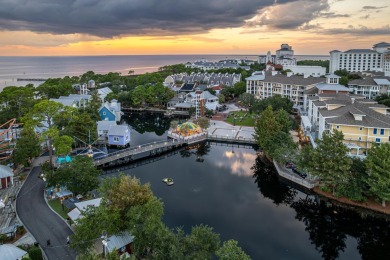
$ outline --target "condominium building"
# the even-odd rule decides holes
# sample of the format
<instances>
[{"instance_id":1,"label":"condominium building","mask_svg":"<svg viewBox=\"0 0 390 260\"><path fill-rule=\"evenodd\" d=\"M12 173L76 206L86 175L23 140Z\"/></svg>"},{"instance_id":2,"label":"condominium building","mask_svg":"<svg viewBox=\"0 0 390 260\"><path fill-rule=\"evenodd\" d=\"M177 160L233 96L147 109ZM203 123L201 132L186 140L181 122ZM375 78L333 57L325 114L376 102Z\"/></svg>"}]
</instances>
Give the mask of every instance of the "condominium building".
<instances>
[{"instance_id":1,"label":"condominium building","mask_svg":"<svg viewBox=\"0 0 390 260\"><path fill-rule=\"evenodd\" d=\"M363 78L361 79L356 79L349 82L348 85L352 93L363 96L367 99L374 99L378 96L383 95L381 94L386 94L390 95L390 77L367 76L363 76Z\"/></svg>"},{"instance_id":2,"label":"condominium building","mask_svg":"<svg viewBox=\"0 0 390 260\"><path fill-rule=\"evenodd\" d=\"M324 133L332 132L335 130L341 131L344 136L344 142L350 150L349 154L352 156L365 157L366 151L371 148L373 143L387 143L390 139L390 118L387 114L388 107L381 105L374 101L366 99L362 96L351 94L320 94L313 97L309 97L309 107L308 116L302 117L302 122L306 122L303 128L310 138L313 145L316 146L315 140L317 138L321 139Z\"/></svg>"},{"instance_id":3,"label":"condominium building","mask_svg":"<svg viewBox=\"0 0 390 260\"><path fill-rule=\"evenodd\" d=\"M261 72L256 72L250 77L246 78L246 92L255 95L256 98L261 99L267 98L276 95L281 95L282 97L286 97L293 101L294 105L298 108L304 109L306 106L306 100L310 89L311 96L319 93L337 93L341 92L348 93L350 89L338 84L339 77L335 75L329 75L325 78L321 77L311 77L307 75L302 76L298 75L293 75L293 73L289 72L285 75L275 71L259 71Z\"/></svg>"},{"instance_id":4,"label":"condominium building","mask_svg":"<svg viewBox=\"0 0 390 260\"><path fill-rule=\"evenodd\" d=\"M376 44L370 49L351 49L347 51L343 52L338 50L334 50L330 52L330 73L333 73L337 70L342 70L344 69L350 72L376 71L384 71L384 53L390 50L390 44L385 42L380 43ZM387 65L390 65L390 56ZM390 66L389 68L390 73Z\"/></svg>"}]
</instances>

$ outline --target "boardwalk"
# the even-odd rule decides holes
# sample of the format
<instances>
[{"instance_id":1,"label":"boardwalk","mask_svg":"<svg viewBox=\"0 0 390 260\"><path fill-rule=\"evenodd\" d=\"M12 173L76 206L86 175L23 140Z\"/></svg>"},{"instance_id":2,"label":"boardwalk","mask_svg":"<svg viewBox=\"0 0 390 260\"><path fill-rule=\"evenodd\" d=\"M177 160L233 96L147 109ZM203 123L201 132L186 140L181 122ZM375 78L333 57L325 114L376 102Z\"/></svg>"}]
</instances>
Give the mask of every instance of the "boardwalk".
<instances>
[{"instance_id":1,"label":"boardwalk","mask_svg":"<svg viewBox=\"0 0 390 260\"><path fill-rule=\"evenodd\" d=\"M111 153L104 157L96 159L93 163L97 166L102 167L116 166L115 165L128 163L132 161L134 157L142 154L149 153L149 155L144 156L152 156L174 150L184 146L206 141L221 142L238 144L251 145L256 145L254 138L238 138L230 136L226 136L210 135L206 132L195 135L188 137L183 137L169 131L168 133L168 137L173 138L169 140L150 143L129 148L112 153Z\"/></svg>"},{"instance_id":2,"label":"boardwalk","mask_svg":"<svg viewBox=\"0 0 390 260\"><path fill-rule=\"evenodd\" d=\"M166 141L162 141L150 143L138 146L132 147L109 154L105 157L96 159L93 163L97 166L108 166L118 164L117 160L123 163L130 162L133 156L148 152L152 155L156 153L164 152L170 150L178 148L184 145L185 143L181 141L175 140L168 140Z\"/></svg>"}]
</instances>

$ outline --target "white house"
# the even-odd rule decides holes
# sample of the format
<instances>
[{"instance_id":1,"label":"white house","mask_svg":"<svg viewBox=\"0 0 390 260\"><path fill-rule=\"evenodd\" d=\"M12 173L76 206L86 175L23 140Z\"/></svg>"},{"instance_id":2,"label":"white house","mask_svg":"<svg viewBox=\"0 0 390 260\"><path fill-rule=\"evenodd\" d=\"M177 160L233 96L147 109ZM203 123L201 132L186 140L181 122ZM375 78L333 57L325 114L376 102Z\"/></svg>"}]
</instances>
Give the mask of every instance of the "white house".
<instances>
[{"instance_id":1,"label":"white house","mask_svg":"<svg viewBox=\"0 0 390 260\"><path fill-rule=\"evenodd\" d=\"M67 214L72 221L75 222L82 217L82 213L89 207L99 207L102 199L100 198L95 198L97 199L88 200L75 203L76 208L75 208L69 212Z\"/></svg>"},{"instance_id":2,"label":"white house","mask_svg":"<svg viewBox=\"0 0 390 260\"><path fill-rule=\"evenodd\" d=\"M114 121L105 120L101 121L98 121L97 124L97 130L99 139L107 139L108 135L108 131L112 125L116 125L116 122Z\"/></svg>"}]
</instances>

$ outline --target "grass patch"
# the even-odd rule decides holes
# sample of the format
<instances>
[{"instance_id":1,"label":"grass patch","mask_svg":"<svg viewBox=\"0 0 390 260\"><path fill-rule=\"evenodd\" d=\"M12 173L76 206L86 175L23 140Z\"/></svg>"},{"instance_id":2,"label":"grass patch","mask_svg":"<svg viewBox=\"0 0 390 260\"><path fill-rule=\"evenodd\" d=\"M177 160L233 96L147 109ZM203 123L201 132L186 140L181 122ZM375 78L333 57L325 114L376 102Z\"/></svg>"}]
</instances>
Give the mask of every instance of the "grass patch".
<instances>
[{"instance_id":1,"label":"grass patch","mask_svg":"<svg viewBox=\"0 0 390 260\"><path fill-rule=\"evenodd\" d=\"M68 216L67 217L67 212L63 210L62 209L62 205L59 199L53 199L55 200L51 200L48 202L49 206L63 218L66 220Z\"/></svg>"},{"instance_id":2,"label":"grass patch","mask_svg":"<svg viewBox=\"0 0 390 260\"><path fill-rule=\"evenodd\" d=\"M227 119L226 117L226 122L237 126L251 126L251 127L255 126L255 119L256 115L254 114L250 114L249 112L245 111L234 111L236 112L231 112L229 113Z\"/></svg>"}]
</instances>

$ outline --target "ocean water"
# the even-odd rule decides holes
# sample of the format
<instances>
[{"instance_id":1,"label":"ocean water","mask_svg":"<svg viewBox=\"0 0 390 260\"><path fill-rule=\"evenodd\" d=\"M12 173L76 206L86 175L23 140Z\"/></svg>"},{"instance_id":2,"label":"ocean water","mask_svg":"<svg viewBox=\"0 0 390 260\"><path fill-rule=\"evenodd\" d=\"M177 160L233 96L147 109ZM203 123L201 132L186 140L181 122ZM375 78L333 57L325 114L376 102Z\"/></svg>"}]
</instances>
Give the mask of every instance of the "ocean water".
<instances>
[{"instance_id":1,"label":"ocean water","mask_svg":"<svg viewBox=\"0 0 390 260\"><path fill-rule=\"evenodd\" d=\"M18 77L27 79L40 78L44 79L68 76L77 76L89 71L102 74L110 72L119 72L126 76L129 70L134 70L136 74L157 71L160 66L182 63L204 59L211 61L217 61L223 59L233 59L244 58L253 60L257 60L257 55L121 55L117 56L44 56L22 57L12 57L0 56L0 90L5 86L23 86L29 83L37 85L42 82L17 81ZM303 60L307 59L314 60L324 60L329 59L329 56L323 55L296 55L297 60Z\"/></svg>"}]
</instances>

